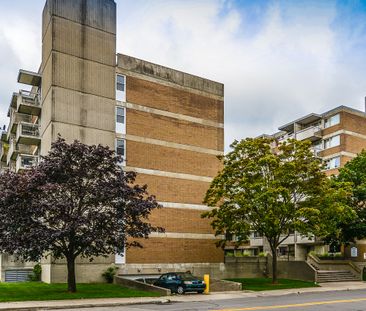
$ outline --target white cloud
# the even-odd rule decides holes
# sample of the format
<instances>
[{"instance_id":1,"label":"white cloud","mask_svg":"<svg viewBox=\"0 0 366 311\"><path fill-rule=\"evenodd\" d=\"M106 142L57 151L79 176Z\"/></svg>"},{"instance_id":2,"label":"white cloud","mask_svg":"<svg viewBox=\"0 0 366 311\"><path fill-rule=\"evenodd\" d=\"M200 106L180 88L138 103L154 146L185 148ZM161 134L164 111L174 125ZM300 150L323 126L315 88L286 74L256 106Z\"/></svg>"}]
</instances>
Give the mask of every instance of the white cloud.
<instances>
[{"instance_id":1,"label":"white cloud","mask_svg":"<svg viewBox=\"0 0 366 311\"><path fill-rule=\"evenodd\" d=\"M334 22L339 13L334 2L306 2L302 5L297 2L271 2L267 5L248 8L238 7L244 1L216 0L187 0L183 1L165 0L117 0L118 12L118 40L117 51L225 83L225 126L227 146L234 138L259 135L264 132L270 133L281 125L309 112L321 112L341 104L363 109L363 98L366 88L364 53L365 47L360 47L364 26L358 25L351 35L345 35L341 27L334 27ZM4 122L3 114L6 110L11 92L17 89L15 78L20 67L37 70L40 62L41 44L41 28L40 23L43 1L33 1L24 11L17 6L30 4L28 0L14 0L15 4L6 10L0 9L0 59L7 59L0 67L0 76L6 78L0 87L1 112L0 125Z\"/></svg>"}]
</instances>

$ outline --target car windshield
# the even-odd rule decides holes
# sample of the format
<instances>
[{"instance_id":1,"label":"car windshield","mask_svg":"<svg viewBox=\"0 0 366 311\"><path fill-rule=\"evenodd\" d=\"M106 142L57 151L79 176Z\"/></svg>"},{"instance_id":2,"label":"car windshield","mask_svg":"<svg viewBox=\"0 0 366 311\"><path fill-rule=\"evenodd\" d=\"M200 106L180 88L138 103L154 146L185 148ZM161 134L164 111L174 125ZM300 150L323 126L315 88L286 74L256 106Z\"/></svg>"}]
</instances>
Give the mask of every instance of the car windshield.
<instances>
[{"instance_id":1,"label":"car windshield","mask_svg":"<svg viewBox=\"0 0 366 311\"><path fill-rule=\"evenodd\" d=\"M192 274L188 273L177 273L177 276L183 280L197 280L198 278L193 276Z\"/></svg>"}]
</instances>

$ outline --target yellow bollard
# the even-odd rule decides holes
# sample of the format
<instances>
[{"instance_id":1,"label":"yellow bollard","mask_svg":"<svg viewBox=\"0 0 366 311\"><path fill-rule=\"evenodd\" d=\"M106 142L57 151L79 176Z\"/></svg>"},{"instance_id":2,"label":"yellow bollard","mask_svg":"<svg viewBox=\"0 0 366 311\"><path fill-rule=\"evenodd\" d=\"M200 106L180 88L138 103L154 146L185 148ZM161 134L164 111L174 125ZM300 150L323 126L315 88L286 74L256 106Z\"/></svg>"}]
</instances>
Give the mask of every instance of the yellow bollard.
<instances>
[{"instance_id":1,"label":"yellow bollard","mask_svg":"<svg viewBox=\"0 0 366 311\"><path fill-rule=\"evenodd\" d=\"M205 274L204 277L204 281L206 285L205 294L208 294L209 292L210 278L209 274Z\"/></svg>"}]
</instances>

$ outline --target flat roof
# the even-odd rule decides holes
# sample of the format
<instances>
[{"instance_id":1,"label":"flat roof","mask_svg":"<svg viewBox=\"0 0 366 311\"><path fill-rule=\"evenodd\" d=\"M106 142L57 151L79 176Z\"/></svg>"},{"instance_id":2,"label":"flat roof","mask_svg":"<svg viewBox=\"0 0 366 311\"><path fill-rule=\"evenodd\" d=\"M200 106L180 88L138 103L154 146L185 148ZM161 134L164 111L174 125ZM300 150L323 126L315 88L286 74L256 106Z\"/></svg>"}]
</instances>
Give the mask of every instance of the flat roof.
<instances>
[{"instance_id":1,"label":"flat roof","mask_svg":"<svg viewBox=\"0 0 366 311\"><path fill-rule=\"evenodd\" d=\"M317 114L313 113L310 113L310 114L295 120L282 126L278 128L280 131L284 131L289 132L294 130L294 124L297 123L303 125L304 125L315 122L321 119L322 119L322 115Z\"/></svg>"},{"instance_id":2,"label":"flat roof","mask_svg":"<svg viewBox=\"0 0 366 311\"><path fill-rule=\"evenodd\" d=\"M203 91L222 97L224 96L224 84L188 73L150 62L127 55L117 53L117 68L146 76L150 76L156 79L176 84L182 86Z\"/></svg>"}]
</instances>

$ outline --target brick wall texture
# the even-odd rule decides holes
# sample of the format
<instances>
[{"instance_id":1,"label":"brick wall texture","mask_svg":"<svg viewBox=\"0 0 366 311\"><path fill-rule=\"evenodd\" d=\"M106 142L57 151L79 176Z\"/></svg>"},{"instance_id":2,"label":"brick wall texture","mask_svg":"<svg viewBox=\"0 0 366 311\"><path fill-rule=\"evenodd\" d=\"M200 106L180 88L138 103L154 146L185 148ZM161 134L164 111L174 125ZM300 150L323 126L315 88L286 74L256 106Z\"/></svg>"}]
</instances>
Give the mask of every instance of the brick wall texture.
<instances>
[{"instance_id":1,"label":"brick wall texture","mask_svg":"<svg viewBox=\"0 0 366 311\"><path fill-rule=\"evenodd\" d=\"M209 262L214 263L223 262L224 258L222 250L216 247L214 240L184 239L149 238L145 240L140 241L144 248L129 248L126 255L126 263L140 263L142 264L147 263L155 264L153 263L200 263Z\"/></svg>"},{"instance_id":2,"label":"brick wall texture","mask_svg":"<svg viewBox=\"0 0 366 311\"><path fill-rule=\"evenodd\" d=\"M140 263L192 263L223 262L223 251L215 246L215 239L196 239L183 234L214 234L209 220L201 218L202 211L198 210L178 208L162 208L153 212L149 220L153 225L164 227L167 233L182 233L182 238L151 238L142 241L144 245L143 249L132 248L127 251L126 260L127 264ZM170 112L184 116L189 116L219 123L223 123L223 100L214 99L210 96L197 95L197 92L148 81L127 75L126 82L126 94L127 102ZM198 123L136 110L128 108L126 112L126 134L168 142L220 151L224 149L224 132L222 128L205 125ZM214 177L220 169L220 163L216 156L208 153L193 151L141 142L137 142L127 139L126 146L126 160L129 167L143 168L157 171L188 174L200 177ZM189 204L202 204L206 192L210 182L164 176L157 176L153 174L138 174L136 184L148 184L148 192L155 195L158 201Z\"/></svg>"}]
</instances>

